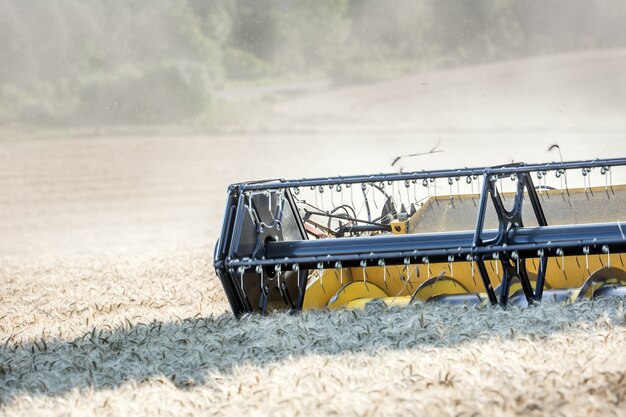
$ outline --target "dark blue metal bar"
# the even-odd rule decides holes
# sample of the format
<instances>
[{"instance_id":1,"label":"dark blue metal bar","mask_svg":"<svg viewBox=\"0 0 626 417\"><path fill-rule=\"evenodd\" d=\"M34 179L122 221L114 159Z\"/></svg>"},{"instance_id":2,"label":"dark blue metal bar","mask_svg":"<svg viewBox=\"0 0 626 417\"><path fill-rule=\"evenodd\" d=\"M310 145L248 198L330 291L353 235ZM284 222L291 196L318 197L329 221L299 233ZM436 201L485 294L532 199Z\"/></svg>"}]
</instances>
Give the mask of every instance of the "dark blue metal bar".
<instances>
[{"instance_id":1,"label":"dark blue metal bar","mask_svg":"<svg viewBox=\"0 0 626 417\"><path fill-rule=\"evenodd\" d=\"M308 187L327 186L341 184L372 183L383 181L398 181L469 176L489 174L494 175L508 175L516 173L543 171L550 171L600 167L626 165L626 158L614 158L612 159L601 159L564 162L557 162L534 164L517 164L509 166L495 167L480 167L446 170L421 171L406 173L393 173L369 175L341 176L323 178L278 180L270 180L273 182L264 182L244 183L238 184L242 191L268 190L285 188Z\"/></svg>"},{"instance_id":2,"label":"dark blue metal bar","mask_svg":"<svg viewBox=\"0 0 626 417\"><path fill-rule=\"evenodd\" d=\"M473 256L477 266L487 294L490 304L495 305L497 304L498 300L492 285L486 268L484 262L483 258L480 256Z\"/></svg>"},{"instance_id":3,"label":"dark blue metal bar","mask_svg":"<svg viewBox=\"0 0 626 417\"><path fill-rule=\"evenodd\" d=\"M539 226L546 226L548 225L546 217L542 207L531 177L530 175L526 178L527 184L527 190L529 199ZM540 257L538 273L537 274L534 298L541 303L544 289L546 273L548 259L545 257Z\"/></svg>"},{"instance_id":4,"label":"dark blue metal bar","mask_svg":"<svg viewBox=\"0 0 626 417\"><path fill-rule=\"evenodd\" d=\"M511 253L516 250L520 258L538 258L540 249L546 257L557 257L556 249L562 249L565 255L580 255L581 248L588 246L591 254L602 254L602 246L608 245L613 253L626 251L626 240L622 232L626 229L626 222L523 228L509 230L509 244L473 247L473 231L430 233L407 235L386 235L371 237L361 237L296 241L268 242L265 259L243 259L225 261L224 266L233 268L242 267L284 265L289 266L297 264L302 269L317 268L318 263L322 263L327 267L332 267L337 262L342 262L343 267L358 266L363 259L370 265L376 265L378 260L384 259L387 265L401 264L406 257L420 263L426 256L431 263L448 262L448 257L452 256L459 261L466 261L467 257L491 255L495 253ZM485 236L492 237L498 235L494 230L485 231Z\"/></svg>"}]
</instances>

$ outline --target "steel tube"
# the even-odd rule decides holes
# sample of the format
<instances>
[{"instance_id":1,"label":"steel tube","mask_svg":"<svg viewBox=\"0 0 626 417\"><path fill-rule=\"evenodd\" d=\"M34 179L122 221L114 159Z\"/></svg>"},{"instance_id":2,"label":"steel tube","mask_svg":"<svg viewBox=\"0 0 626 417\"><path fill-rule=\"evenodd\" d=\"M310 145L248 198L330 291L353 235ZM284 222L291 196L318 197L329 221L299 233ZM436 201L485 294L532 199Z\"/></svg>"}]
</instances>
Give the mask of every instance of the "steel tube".
<instances>
[{"instance_id":1,"label":"steel tube","mask_svg":"<svg viewBox=\"0 0 626 417\"><path fill-rule=\"evenodd\" d=\"M521 258L538 258L538 250L543 249L546 257L557 256L556 249L561 248L565 255L580 255L581 247L588 246L591 254L602 253L601 245L608 245L614 253L626 251L626 240L622 232L626 229L626 222L558 226L550 226L513 229L509 231L509 245L473 246L474 231L430 233L405 235L387 235L372 237L358 237L330 239L274 242L268 242L264 259L252 259L228 260L223 263L228 267L284 264L289 265L299 264L301 268L315 268L320 261L327 265L336 262L342 262L345 267L358 265L361 260L373 262L382 259L400 263L406 256L421 262L423 257L428 257L430 262L447 262L450 255L463 262L467 256L489 256L495 253L517 251ZM496 235L495 230L487 230L483 236L490 238Z\"/></svg>"}]
</instances>

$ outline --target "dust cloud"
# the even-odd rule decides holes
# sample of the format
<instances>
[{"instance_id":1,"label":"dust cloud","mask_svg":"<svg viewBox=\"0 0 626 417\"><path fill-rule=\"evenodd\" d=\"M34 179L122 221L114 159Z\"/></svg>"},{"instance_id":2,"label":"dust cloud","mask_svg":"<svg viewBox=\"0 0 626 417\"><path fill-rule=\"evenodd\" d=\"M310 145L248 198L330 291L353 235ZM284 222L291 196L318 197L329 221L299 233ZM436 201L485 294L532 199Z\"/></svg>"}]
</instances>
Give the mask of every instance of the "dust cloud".
<instances>
[{"instance_id":1,"label":"dust cloud","mask_svg":"<svg viewBox=\"0 0 626 417\"><path fill-rule=\"evenodd\" d=\"M288 120L275 120L271 104L294 94L376 82L402 76L523 58L626 47L626 5L606 0L574 0L532 1L492 0L443 2L432 0L399 0L391 2L368 0L275 1L223 0L208 2L197 0L160 0L148 2L111 1L86 3L72 0L26 2L2 0L0 6L0 120L3 136L15 131L74 129L98 134L123 128L127 131L152 131L165 128L186 132L252 128L250 113L255 121L269 118L284 125ZM521 97L523 107L532 103L534 76L544 77L543 64L534 61L514 63L509 69L528 74L523 80L509 80L531 88ZM463 84L456 95L457 100L444 101L471 111L476 103L466 101L477 95L485 82L507 74L467 74L478 82L474 91L467 91L468 83ZM620 73L610 61L595 69L595 82L584 94L604 95L607 81ZM554 73L550 83L553 101L559 102L561 89L573 88ZM595 59L582 57L574 65L584 66ZM452 91L459 80L445 80ZM516 92L502 91L501 96L513 98ZM501 109L504 114L516 113L514 108ZM394 100L387 109L404 104ZM425 95L418 89L409 90L416 95ZM540 93L546 87L539 82Z\"/></svg>"}]
</instances>

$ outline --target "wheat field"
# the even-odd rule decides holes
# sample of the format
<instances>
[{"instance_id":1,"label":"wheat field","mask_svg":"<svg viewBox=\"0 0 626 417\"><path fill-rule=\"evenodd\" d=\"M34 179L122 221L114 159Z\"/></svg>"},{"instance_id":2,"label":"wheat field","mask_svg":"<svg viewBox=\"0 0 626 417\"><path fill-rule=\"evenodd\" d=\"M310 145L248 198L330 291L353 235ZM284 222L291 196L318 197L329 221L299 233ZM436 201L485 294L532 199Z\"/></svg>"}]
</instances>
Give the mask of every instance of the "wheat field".
<instances>
[{"instance_id":1,"label":"wheat field","mask_svg":"<svg viewBox=\"0 0 626 417\"><path fill-rule=\"evenodd\" d=\"M530 309L417 305L404 309L371 308L365 311L312 312L301 315L278 314L268 317L249 316L237 321L229 312L205 251L187 252L160 259L122 260L118 258L36 265L4 263L0 363L2 413L6 415L293 415L558 415L624 415L626 396L626 314L623 300L606 300L565 306L552 304Z\"/></svg>"}]
</instances>

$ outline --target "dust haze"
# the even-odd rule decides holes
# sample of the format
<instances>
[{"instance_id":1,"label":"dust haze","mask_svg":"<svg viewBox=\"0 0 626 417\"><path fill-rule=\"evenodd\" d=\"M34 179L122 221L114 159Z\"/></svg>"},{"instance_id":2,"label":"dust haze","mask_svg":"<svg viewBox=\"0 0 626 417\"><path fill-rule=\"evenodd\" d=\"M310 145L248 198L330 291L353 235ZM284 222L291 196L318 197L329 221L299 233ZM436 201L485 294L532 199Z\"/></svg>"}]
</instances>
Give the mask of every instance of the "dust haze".
<instances>
[{"instance_id":1,"label":"dust haze","mask_svg":"<svg viewBox=\"0 0 626 417\"><path fill-rule=\"evenodd\" d=\"M156 414L354 415L381 414L469 415L487 410L497 415L624 414L624 370L619 348L626 342L623 301L510 312L485 309L446 310L439 306L420 306L401 311L344 312L234 320L212 266L212 251L220 229L229 183L266 178L342 175L543 161L626 156L626 3L604 0L515 1L511 0L443 1L432 0L164 1L0 0L0 358L0 414L20 416L77 413L85 415ZM392 164L398 155L421 154Z\"/></svg>"},{"instance_id":2,"label":"dust haze","mask_svg":"<svg viewBox=\"0 0 626 417\"><path fill-rule=\"evenodd\" d=\"M218 1L182 0L84 2L68 0L23 2L4 0L0 1L0 123L10 128L79 128L91 134L114 127L176 127L200 130L223 129L227 123L245 129L249 118L238 113L243 108L246 115L263 106L271 115L271 102L315 90L325 90L448 69L531 57L618 49L626 46L626 5L610 1L514 1L494 0L441 2L432 0L362 1L278 1L222 0ZM605 62L601 68L593 68L595 78L580 86L588 96L604 95L607 79L619 73L615 63ZM578 86L563 81L560 73L552 75L551 96L557 102ZM543 63L517 62L509 70L546 77ZM460 91L456 98L467 100L498 89L478 84L475 91ZM476 81L485 82L503 75L482 72ZM446 102L467 109L473 106L446 97ZM580 57L586 67L602 58ZM423 96L419 89L406 91L404 96ZM532 89L535 85L531 75L522 82ZM515 102L515 94L505 96ZM568 72L564 77L577 76Z\"/></svg>"}]
</instances>

